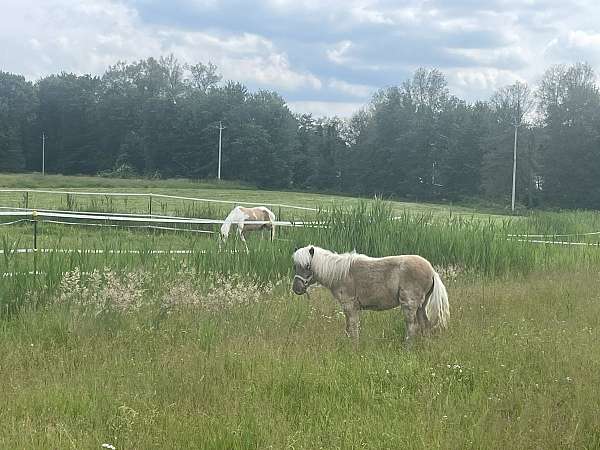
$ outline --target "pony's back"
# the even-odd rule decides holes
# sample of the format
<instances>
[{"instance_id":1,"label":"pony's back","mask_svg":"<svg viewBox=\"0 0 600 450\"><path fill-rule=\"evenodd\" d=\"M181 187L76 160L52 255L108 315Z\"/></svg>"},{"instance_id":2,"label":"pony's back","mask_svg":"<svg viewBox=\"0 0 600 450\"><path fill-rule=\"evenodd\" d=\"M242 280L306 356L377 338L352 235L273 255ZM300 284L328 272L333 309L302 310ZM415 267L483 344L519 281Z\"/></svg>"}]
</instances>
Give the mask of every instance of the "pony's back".
<instances>
[{"instance_id":1,"label":"pony's back","mask_svg":"<svg viewBox=\"0 0 600 450\"><path fill-rule=\"evenodd\" d=\"M276 217L274 213L269 209L267 207L261 206L257 208L265 212L267 215L270 221L272 222L276 221Z\"/></svg>"}]
</instances>

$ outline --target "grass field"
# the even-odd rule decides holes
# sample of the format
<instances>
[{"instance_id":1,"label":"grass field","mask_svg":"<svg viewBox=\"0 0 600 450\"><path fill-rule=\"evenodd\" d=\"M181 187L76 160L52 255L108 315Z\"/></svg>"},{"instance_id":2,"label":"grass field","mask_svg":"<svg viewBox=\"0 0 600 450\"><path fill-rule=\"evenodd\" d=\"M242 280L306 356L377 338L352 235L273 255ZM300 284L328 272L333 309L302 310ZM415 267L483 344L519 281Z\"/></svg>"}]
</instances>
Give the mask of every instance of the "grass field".
<instances>
[{"instance_id":1,"label":"grass field","mask_svg":"<svg viewBox=\"0 0 600 450\"><path fill-rule=\"evenodd\" d=\"M14 249L30 246L31 224L0 227L0 272L13 274L0 280L0 376L5 386L0 392L0 449L97 448L109 443L118 449L141 448L288 449L349 448L481 449L502 448L600 448L598 368L600 305L600 248L540 245L506 240L510 233L575 234L571 239L595 242L595 235L576 235L600 229L599 215L594 212L535 213L515 219L436 205L389 204L334 196L257 191L241 186L177 181L115 180L64 177L0 176L0 187L133 190L199 197L316 206L330 210L313 215L327 228L281 229L276 242L250 237L250 252L218 252L214 238L183 233L89 228L40 223L40 247L137 251L117 254L13 254ZM420 253L438 267L448 288L451 308L451 328L439 337L420 340L411 352L401 348L404 327L399 311L364 312L360 347L355 351L343 332L343 317L328 291L316 289L309 299L290 294L291 256L294 246L314 243L339 251L356 250L374 255ZM192 255L152 255L151 249L188 249ZM17 206L22 197L2 194L0 206ZM138 206L82 203L69 205L105 209ZM48 198L40 197L40 206L60 207Z\"/></svg>"},{"instance_id":2,"label":"grass field","mask_svg":"<svg viewBox=\"0 0 600 450\"><path fill-rule=\"evenodd\" d=\"M340 196L298 192L287 192L258 190L227 182L195 182L188 180L143 180L111 179L95 177L69 177L58 175L47 175L43 177L39 174L17 175L0 174L0 189L53 189L60 190L106 192L157 193L186 197L205 198L237 202L280 203L313 208L317 207L346 206L356 205L362 199ZM148 200L144 198L130 198L126 199L78 196L69 200L66 195L58 196L47 194L30 194L29 199L29 208L62 209L75 209L91 211L135 212L148 213ZM497 216L489 214L482 214L474 209L465 207L436 204L426 204L394 201L390 202L395 213L399 214L407 210L416 213L449 214L489 218ZM164 213L186 212L192 214L203 214L198 217L210 215L221 218L232 207L212 204L194 210L190 202L163 200L154 205L153 212L157 214ZM22 194L0 193L0 205L7 206L24 207L26 202ZM289 215L302 214L284 209L274 211L283 214L283 219L288 221Z\"/></svg>"}]
</instances>

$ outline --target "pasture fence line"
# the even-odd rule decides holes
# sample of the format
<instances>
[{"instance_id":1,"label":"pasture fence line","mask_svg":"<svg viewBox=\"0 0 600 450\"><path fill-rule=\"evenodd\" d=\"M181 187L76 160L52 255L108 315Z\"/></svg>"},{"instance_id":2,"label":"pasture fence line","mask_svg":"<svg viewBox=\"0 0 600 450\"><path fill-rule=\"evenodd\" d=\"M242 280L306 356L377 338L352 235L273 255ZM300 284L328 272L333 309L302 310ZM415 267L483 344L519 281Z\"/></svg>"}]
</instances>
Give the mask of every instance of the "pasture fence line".
<instances>
[{"instance_id":1,"label":"pasture fence line","mask_svg":"<svg viewBox=\"0 0 600 450\"><path fill-rule=\"evenodd\" d=\"M285 208L306 211L318 212L317 208L277 203L264 203L211 199L172 195L151 193L135 193L113 192L99 192L77 191L47 190L41 189L0 189L0 193L20 193L25 194L26 203L29 202L29 193L41 193L55 195L92 196L115 197L140 197L149 199L149 214L152 215L152 198L161 199L183 200L187 201L209 203L257 206L266 206L276 208Z\"/></svg>"},{"instance_id":2,"label":"pasture fence line","mask_svg":"<svg viewBox=\"0 0 600 450\"><path fill-rule=\"evenodd\" d=\"M0 211L0 217L4 216L11 217L31 217L31 220L41 220L38 218L72 218L105 221L130 222L159 223L200 224L209 225L222 225L226 220L216 219L190 218L173 216L147 215L135 215L129 214L123 215L88 212L69 212L53 210L42 210L18 209L10 211ZM323 226L319 222L303 221L283 221L233 220L226 223L239 224L257 224L255 225L273 224L277 226Z\"/></svg>"},{"instance_id":3,"label":"pasture fence line","mask_svg":"<svg viewBox=\"0 0 600 450\"><path fill-rule=\"evenodd\" d=\"M171 254L206 254L207 250L158 250L154 249L150 250L137 250L133 249L129 250L115 249L110 249L106 250L102 249L68 249L46 248L35 249L31 248L19 248L6 251L0 248L0 254L19 254L42 253L57 253L68 254L72 253L83 254L150 254L154 255Z\"/></svg>"},{"instance_id":4,"label":"pasture fence line","mask_svg":"<svg viewBox=\"0 0 600 450\"><path fill-rule=\"evenodd\" d=\"M171 227L165 227L149 225L127 225L105 224L78 222L57 221L53 220L44 220L43 223L49 223L66 225L79 226L86 226L99 227L114 228L137 229L165 230L172 231L177 231L198 233L205 234L214 234L215 232L207 230L201 230L181 228Z\"/></svg>"},{"instance_id":5,"label":"pasture fence line","mask_svg":"<svg viewBox=\"0 0 600 450\"><path fill-rule=\"evenodd\" d=\"M512 237L507 238L508 241L529 243L536 244L547 244L571 246L581 246L600 247L600 242L595 243L587 242L560 241L554 240L525 239L516 239Z\"/></svg>"},{"instance_id":6,"label":"pasture fence line","mask_svg":"<svg viewBox=\"0 0 600 450\"><path fill-rule=\"evenodd\" d=\"M547 238L568 237L587 236L600 235L600 230L595 232L576 233L568 234L509 234L508 237L511 238Z\"/></svg>"},{"instance_id":7,"label":"pasture fence line","mask_svg":"<svg viewBox=\"0 0 600 450\"><path fill-rule=\"evenodd\" d=\"M19 219L14 221L8 222L4 222L0 223L0 226L14 225L15 224L23 222L28 222L31 220L29 219Z\"/></svg>"},{"instance_id":8,"label":"pasture fence line","mask_svg":"<svg viewBox=\"0 0 600 450\"><path fill-rule=\"evenodd\" d=\"M178 224L193 225L222 225L226 221L217 219L207 219L170 216L143 215L135 214L119 215L111 213L76 212L47 210L34 210L23 208L18 208L14 210L5 210L0 206L0 217L22 217L19 219L8 222L0 222L0 226L5 225L12 225L25 222L33 223L33 251L37 251L38 227L38 222L76 226L125 228L134 229L146 229L172 231L180 231L207 234L215 234L216 231L178 227L174 226ZM282 227L322 227L327 226L318 222L266 221L253 221L235 220L227 222L234 224L253 224L260 225L271 224ZM69 221L73 219L100 222L104 223L77 222ZM156 224L166 224L172 226L161 226ZM110 222L118 222L118 224Z\"/></svg>"},{"instance_id":9,"label":"pasture fence line","mask_svg":"<svg viewBox=\"0 0 600 450\"><path fill-rule=\"evenodd\" d=\"M507 234L507 240L517 242L523 242L535 244L557 245L568 246L581 246L600 247L600 242L577 242L568 240L564 240L564 238L571 238L591 236L600 236L600 231L593 232L588 232L564 234Z\"/></svg>"}]
</instances>

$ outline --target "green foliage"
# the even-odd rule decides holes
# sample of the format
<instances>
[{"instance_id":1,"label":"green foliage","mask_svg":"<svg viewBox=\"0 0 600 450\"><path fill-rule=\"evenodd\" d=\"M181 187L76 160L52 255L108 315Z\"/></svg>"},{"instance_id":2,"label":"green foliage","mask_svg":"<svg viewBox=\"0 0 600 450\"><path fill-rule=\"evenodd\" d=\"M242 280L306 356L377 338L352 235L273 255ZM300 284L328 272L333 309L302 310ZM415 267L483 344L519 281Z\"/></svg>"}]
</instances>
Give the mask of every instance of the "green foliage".
<instances>
[{"instance_id":1,"label":"green foliage","mask_svg":"<svg viewBox=\"0 0 600 450\"><path fill-rule=\"evenodd\" d=\"M136 178L138 175L133 167L126 163L122 163L119 165L115 166L115 168L111 170L107 170L101 171L98 175L102 177L113 178Z\"/></svg>"},{"instance_id":2,"label":"green foliage","mask_svg":"<svg viewBox=\"0 0 600 450\"><path fill-rule=\"evenodd\" d=\"M544 175L543 182L545 199L551 204L570 208L574 207L597 208L600 197L600 189L595 181L600 175L600 153L598 147L600 140L600 96L593 69L588 64L578 64L571 66L555 66L548 69L542 80L540 88L540 108L544 117L545 138L543 142Z\"/></svg>"},{"instance_id":3,"label":"green foliage","mask_svg":"<svg viewBox=\"0 0 600 450\"><path fill-rule=\"evenodd\" d=\"M17 172L25 169L26 157L26 150L31 143L35 130L35 112L37 108L37 99L32 84L19 75L15 75L0 71L0 171L7 172Z\"/></svg>"},{"instance_id":4,"label":"green foliage","mask_svg":"<svg viewBox=\"0 0 600 450\"><path fill-rule=\"evenodd\" d=\"M40 133L46 134L46 170L51 173L133 175L209 179L218 175L218 123L225 126L222 136L222 177L267 188L295 188L423 200L461 201L478 197L507 204L512 188L514 125L518 122L516 202L529 208L541 205L592 208L598 204L600 193L596 181L600 175L598 145L600 141L600 97L592 68L585 64L552 67L545 73L537 93L539 121L525 115L535 98L527 86L519 82L501 89L488 101L470 104L450 94L444 75L436 70L417 69L410 80L378 91L365 108L348 121L292 114L283 98L274 91L251 92L238 81L222 81L214 63L181 64L173 55L110 66L101 77L63 73L50 75L32 84L19 75L0 73L0 171L41 170Z\"/></svg>"}]
</instances>

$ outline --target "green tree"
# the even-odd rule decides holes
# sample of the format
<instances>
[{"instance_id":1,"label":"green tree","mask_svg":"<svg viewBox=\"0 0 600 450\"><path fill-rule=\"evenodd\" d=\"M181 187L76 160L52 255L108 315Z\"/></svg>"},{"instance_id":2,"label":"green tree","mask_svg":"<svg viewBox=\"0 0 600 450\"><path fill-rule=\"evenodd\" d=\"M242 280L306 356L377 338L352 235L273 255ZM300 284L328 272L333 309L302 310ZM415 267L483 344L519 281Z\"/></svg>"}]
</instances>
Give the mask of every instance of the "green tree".
<instances>
[{"instance_id":1,"label":"green tree","mask_svg":"<svg viewBox=\"0 0 600 450\"><path fill-rule=\"evenodd\" d=\"M596 208L600 201L600 186L598 182L600 175L600 94L595 82L595 73L589 65L580 63L570 66L554 66L546 71L539 88L540 110L543 120L545 138L543 145L543 190L546 201L552 204L567 207Z\"/></svg>"},{"instance_id":2,"label":"green tree","mask_svg":"<svg viewBox=\"0 0 600 450\"><path fill-rule=\"evenodd\" d=\"M97 173L101 163L105 158L97 145L98 131L96 116L98 100L97 96L101 79L89 75L79 76L72 74L62 73L58 75L52 75L41 80L36 85L39 101L39 108L38 112L39 128L44 131L47 137L46 166L48 171L58 172L68 174L82 173L91 174Z\"/></svg>"},{"instance_id":3,"label":"green tree","mask_svg":"<svg viewBox=\"0 0 600 450\"><path fill-rule=\"evenodd\" d=\"M37 99L32 84L28 82L21 76L0 71L0 170L15 172L24 170L27 165L27 155L32 157L31 148L34 144L33 139L35 119L35 115L37 108Z\"/></svg>"}]
</instances>

